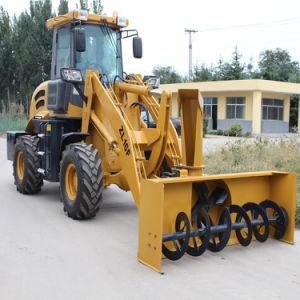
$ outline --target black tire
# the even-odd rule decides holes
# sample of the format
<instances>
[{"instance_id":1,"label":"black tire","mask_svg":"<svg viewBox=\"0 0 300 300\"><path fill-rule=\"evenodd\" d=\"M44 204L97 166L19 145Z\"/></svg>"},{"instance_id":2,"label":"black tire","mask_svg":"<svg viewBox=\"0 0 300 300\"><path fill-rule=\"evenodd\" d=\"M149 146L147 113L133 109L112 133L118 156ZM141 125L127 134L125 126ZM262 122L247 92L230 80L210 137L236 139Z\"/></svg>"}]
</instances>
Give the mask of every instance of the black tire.
<instances>
[{"instance_id":1,"label":"black tire","mask_svg":"<svg viewBox=\"0 0 300 300\"><path fill-rule=\"evenodd\" d=\"M101 160L99 159L98 152L93 146L81 143L83 144L75 144L69 145L63 153L60 171L60 192L62 201L64 205L64 209L72 219L80 220L89 219L95 216L102 202L103 182L102 184L103 174L101 164ZM67 189L66 182L67 167L71 164L75 165L77 180L77 186L74 199L70 199Z\"/></svg>"},{"instance_id":2,"label":"black tire","mask_svg":"<svg viewBox=\"0 0 300 300\"><path fill-rule=\"evenodd\" d=\"M38 142L39 140L37 136L32 136L26 135L18 138L16 142L15 149L13 165L13 173L17 189L20 193L27 194L34 194L39 192L43 184L43 175L38 172L40 165L40 160L38 154ZM20 178L17 169L17 162L19 153L23 154L24 164L23 178Z\"/></svg>"}]
</instances>

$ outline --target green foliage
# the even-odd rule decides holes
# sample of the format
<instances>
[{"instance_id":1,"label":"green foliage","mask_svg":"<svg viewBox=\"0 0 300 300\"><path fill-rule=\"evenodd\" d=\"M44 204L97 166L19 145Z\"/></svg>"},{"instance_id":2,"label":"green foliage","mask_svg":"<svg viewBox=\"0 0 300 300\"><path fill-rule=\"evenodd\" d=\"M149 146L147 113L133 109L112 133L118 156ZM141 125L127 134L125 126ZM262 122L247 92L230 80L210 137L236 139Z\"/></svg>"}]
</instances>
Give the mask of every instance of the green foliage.
<instances>
[{"instance_id":1,"label":"green foliage","mask_svg":"<svg viewBox=\"0 0 300 300\"><path fill-rule=\"evenodd\" d=\"M245 132L243 135L243 137L247 137L248 138L252 137L252 136L251 132Z\"/></svg>"},{"instance_id":2,"label":"green foliage","mask_svg":"<svg viewBox=\"0 0 300 300\"><path fill-rule=\"evenodd\" d=\"M244 64L242 62L241 64L241 59L242 55L238 52L238 50L236 46L235 49L232 55L232 58L231 63L228 69L228 73L227 76L231 79L235 80L242 79L245 77L243 73L245 68Z\"/></svg>"},{"instance_id":3,"label":"green foliage","mask_svg":"<svg viewBox=\"0 0 300 300\"><path fill-rule=\"evenodd\" d=\"M102 0L93 0L93 11L95 14L99 14L101 15L103 11L104 6L103 8Z\"/></svg>"},{"instance_id":4,"label":"green foliage","mask_svg":"<svg viewBox=\"0 0 300 300\"><path fill-rule=\"evenodd\" d=\"M291 96L290 109L290 118L289 123L290 127L294 127L298 125L298 108L299 96Z\"/></svg>"},{"instance_id":5,"label":"green foliage","mask_svg":"<svg viewBox=\"0 0 300 300\"><path fill-rule=\"evenodd\" d=\"M205 81L212 81L213 79L213 73L212 69L207 67L203 64L200 66L196 65L194 68L193 75L193 80L194 82Z\"/></svg>"},{"instance_id":6,"label":"green foliage","mask_svg":"<svg viewBox=\"0 0 300 300\"><path fill-rule=\"evenodd\" d=\"M52 4L51 0L29 0L29 10L22 12L18 17L10 18L7 12L4 8L0 6L0 104L0 112L8 111L11 102L20 103L27 108L34 89L42 82L49 79L51 66L52 40L52 31L45 29L45 21L54 16L52 13ZM60 0L58 10L58 14L64 14L68 12L68 0ZM93 11L97 13L101 13L103 9L102 0L93 0ZM87 0L80 0L81 8L87 8Z\"/></svg>"},{"instance_id":7,"label":"green foliage","mask_svg":"<svg viewBox=\"0 0 300 300\"><path fill-rule=\"evenodd\" d=\"M217 131L217 135L224 135L224 134L223 130L219 129Z\"/></svg>"},{"instance_id":8,"label":"green foliage","mask_svg":"<svg viewBox=\"0 0 300 300\"><path fill-rule=\"evenodd\" d=\"M223 133L224 136L229 136L229 130L224 130Z\"/></svg>"},{"instance_id":9,"label":"green foliage","mask_svg":"<svg viewBox=\"0 0 300 300\"><path fill-rule=\"evenodd\" d=\"M58 15L62 15L68 13L69 10L68 5L68 0L60 0L59 6L58 9Z\"/></svg>"},{"instance_id":10,"label":"green foliage","mask_svg":"<svg viewBox=\"0 0 300 300\"><path fill-rule=\"evenodd\" d=\"M50 74L51 57L52 35L51 31L46 30L45 25L45 20L52 17L52 8L50 0L41 0L37 1L30 1L30 8L29 13L26 11L22 13L19 17L14 19L14 23L12 26L12 41L13 49L11 57L15 71L12 73L13 79L11 89L14 93L14 100L22 103L26 106L35 87L43 81L48 79Z\"/></svg>"},{"instance_id":11,"label":"green foliage","mask_svg":"<svg viewBox=\"0 0 300 300\"><path fill-rule=\"evenodd\" d=\"M261 52L258 64L258 69L254 70L252 58L248 64L246 64L242 61L242 55L235 46L235 48L230 61L224 61L220 58L216 66L207 67L204 63L200 66L196 65L193 71L193 81L204 81L227 80L252 79L256 79L260 78L263 79L279 81L300 82L300 67L298 62L292 61L290 54L285 50L278 48L274 50L268 50Z\"/></svg>"},{"instance_id":12,"label":"green foliage","mask_svg":"<svg viewBox=\"0 0 300 300\"><path fill-rule=\"evenodd\" d=\"M274 50L269 50L263 51L260 55L259 67L259 71L261 78L269 80L284 81L288 81L299 82L300 78L299 69L299 63L292 60L290 54L285 50L278 48Z\"/></svg>"},{"instance_id":13,"label":"green foliage","mask_svg":"<svg viewBox=\"0 0 300 300\"><path fill-rule=\"evenodd\" d=\"M284 139L272 141L257 139L254 142L252 138L248 140L237 140L235 143L229 144L205 155L204 162L206 166L205 171L206 174L219 174L245 172L252 171L279 170L298 173L298 195L297 224L300 225L300 150L300 142L297 140Z\"/></svg>"},{"instance_id":14,"label":"green foliage","mask_svg":"<svg viewBox=\"0 0 300 300\"><path fill-rule=\"evenodd\" d=\"M208 131L209 117L207 114L205 114L203 120L203 137L205 137L205 135L206 135Z\"/></svg>"},{"instance_id":15,"label":"green foliage","mask_svg":"<svg viewBox=\"0 0 300 300\"><path fill-rule=\"evenodd\" d=\"M12 38L12 26L11 21L7 12L0 6L0 78L1 76L0 85L0 100L6 99L6 103L9 99L13 89L13 82L14 78L13 76L15 65L12 56L13 51Z\"/></svg>"},{"instance_id":16,"label":"green foliage","mask_svg":"<svg viewBox=\"0 0 300 300\"><path fill-rule=\"evenodd\" d=\"M213 75L213 80L217 81L218 80L223 80L224 76L224 62L221 57L218 61L218 62L217 66L214 67L212 71Z\"/></svg>"},{"instance_id":17,"label":"green foliage","mask_svg":"<svg viewBox=\"0 0 300 300\"><path fill-rule=\"evenodd\" d=\"M88 7L87 0L80 0L80 8L83 10L87 10Z\"/></svg>"},{"instance_id":18,"label":"green foliage","mask_svg":"<svg viewBox=\"0 0 300 300\"><path fill-rule=\"evenodd\" d=\"M25 115L23 114L15 114L17 115L9 114L0 114L0 133L1 135L5 133L6 131L11 130L15 131L24 130L24 127L25 129L27 123L27 119Z\"/></svg>"},{"instance_id":19,"label":"green foliage","mask_svg":"<svg viewBox=\"0 0 300 300\"><path fill-rule=\"evenodd\" d=\"M228 134L229 132L229 136L241 136L242 134L242 128L240 124L233 124L230 128Z\"/></svg>"},{"instance_id":20,"label":"green foliage","mask_svg":"<svg viewBox=\"0 0 300 300\"><path fill-rule=\"evenodd\" d=\"M159 66L155 66L153 69L153 74L156 76L160 77L160 82L163 84L174 83L178 83L183 81L182 77L170 66L165 67Z\"/></svg>"},{"instance_id":21,"label":"green foliage","mask_svg":"<svg viewBox=\"0 0 300 300\"><path fill-rule=\"evenodd\" d=\"M235 80L244 79L248 77L248 75L244 72L245 68L245 64L241 62L242 55L238 52L238 50L236 46L233 53L232 52L232 57L230 62L225 62L225 63L220 59L216 68L214 72L214 80ZM251 66L249 65L249 66L251 70Z\"/></svg>"}]
</instances>

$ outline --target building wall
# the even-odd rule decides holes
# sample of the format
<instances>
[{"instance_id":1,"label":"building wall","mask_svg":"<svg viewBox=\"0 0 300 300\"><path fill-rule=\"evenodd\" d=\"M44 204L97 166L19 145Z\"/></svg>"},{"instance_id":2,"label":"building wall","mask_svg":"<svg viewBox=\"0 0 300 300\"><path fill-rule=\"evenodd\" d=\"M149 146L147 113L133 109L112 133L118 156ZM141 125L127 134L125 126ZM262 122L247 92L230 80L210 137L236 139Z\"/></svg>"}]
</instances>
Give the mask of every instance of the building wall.
<instances>
[{"instance_id":1,"label":"building wall","mask_svg":"<svg viewBox=\"0 0 300 300\"><path fill-rule=\"evenodd\" d=\"M252 92L222 92L220 93L202 93L202 97L214 97L218 98L218 115L217 128L223 130L228 130L233 125L238 124L242 127L243 133L252 132ZM245 112L244 119L226 119L226 97L245 97Z\"/></svg>"},{"instance_id":2,"label":"building wall","mask_svg":"<svg viewBox=\"0 0 300 300\"><path fill-rule=\"evenodd\" d=\"M285 122L289 122L290 110L290 96L285 94L275 93L269 93L263 92L262 95L262 99L264 98L268 98L284 100L284 114L283 121Z\"/></svg>"},{"instance_id":3,"label":"building wall","mask_svg":"<svg viewBox=\"0 0 300 300\"><path fill-rule=\"evenodd\" d=\"M225 130L229 130L232 125L240 125L242 129L242 133L251 133L252 131L252 120L236 119L219 119L217 125L218 123L218 129Z\"/></svg>"},{"instance_id":4,"label":"building wall","mask_svg":"<svg viewBox=\"0 0 300 300\"><path fill-rule=\"evenodd\" d=\"M243 129L243 132L262 133L285 133L289 131L290 96L286 94L254 91L241 91L239 92L205 92L201 93L203 98L206 97L214 97L218 98L218 121L217 123L218 129L227 130L234 124L240 124ZM283 121L268 121L262 120L262 111L261 106L262 102L262 98L271 98L284 100L284 114ZM244 119L226 119L226 97L245 97L245 112ZM179 116L179 109L177 97L177 93L172 93L172 103L171 112L172 116Z\"/></svg>"},{"instance_id":5,"label":"building wall","mask_svg":"<svg viewBox=\"0 0 300 300\"><path fill-rule=\"evenodd\" d=\"M262 120L262 128L261 132L264 133L288 133L289 131L289 122L272 120Z\"/></svg>"}]
</instances>

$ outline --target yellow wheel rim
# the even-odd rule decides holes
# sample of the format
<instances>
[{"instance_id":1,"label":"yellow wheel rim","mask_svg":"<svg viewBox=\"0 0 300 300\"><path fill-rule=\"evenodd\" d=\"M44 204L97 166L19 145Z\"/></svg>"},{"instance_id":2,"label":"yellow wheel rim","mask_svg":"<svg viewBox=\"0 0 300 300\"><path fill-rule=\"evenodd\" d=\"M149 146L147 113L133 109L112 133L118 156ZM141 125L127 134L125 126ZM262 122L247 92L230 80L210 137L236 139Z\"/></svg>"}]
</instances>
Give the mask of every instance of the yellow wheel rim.
<instances>
[{"instance_id":1,"label":"yellow wheel rim","mask_svg":"<svg viewBox=\"0 0 300 300\"><path fill-rule=\"evenodd\" d=\"M78 186L78 178L76 168L74 164L72 163L70 163L67 168L65 175L65 182L67 195L69 199L69 200L73 201L76 199Z\"/></svg>"},{"instance_id":2,"label":"yellow wheel rim","mask_svg":"<svg viewBox=\"0 0 300 300\"><path fill-rule=\"evenodd\" d=\"M23 180L24 176L24 168L25 170L24 163L24 155L22 151L19 151L17 155L17 174L19 179L22 180Z\"/></svg>"}]
</instances>

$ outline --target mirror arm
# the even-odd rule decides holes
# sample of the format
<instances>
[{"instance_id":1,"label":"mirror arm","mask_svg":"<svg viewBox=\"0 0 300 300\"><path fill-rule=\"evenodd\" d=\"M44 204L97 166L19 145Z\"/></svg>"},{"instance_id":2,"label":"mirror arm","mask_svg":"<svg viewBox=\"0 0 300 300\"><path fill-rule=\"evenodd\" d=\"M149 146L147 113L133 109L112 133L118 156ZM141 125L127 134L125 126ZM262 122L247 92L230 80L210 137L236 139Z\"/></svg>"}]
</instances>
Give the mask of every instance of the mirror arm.
<instances>
[{"instance_id":1,"label":"mirror arm","mask_svg":"<svg viewBox=\"0 0 300 300\"><path fill-rule=\"evenodd\" d=\"M121 39L124 39L136 36L138 36L138 31L134 29L130 29L128 30L124 30L120 31L121 33ZM123 37L122 34L123 32L126 33L126 36ZM135 32L131 34L130 34L131 32Z\"/></svg>"},{"instance_id":2,"label":"mirror arm","mask_svg":"<svg viewBox=\"0 0 300 300\"><path fill-rule=\"evenodd\" d=\"M87 103L87 99L88 99L84 94L80 87L79 87L78 83L73 83L73 85L81 98L85 103Z\"/></svg>"}]
</instances>

